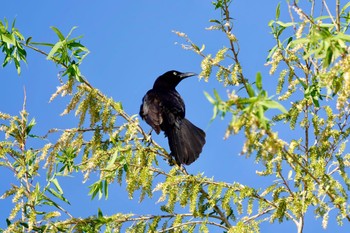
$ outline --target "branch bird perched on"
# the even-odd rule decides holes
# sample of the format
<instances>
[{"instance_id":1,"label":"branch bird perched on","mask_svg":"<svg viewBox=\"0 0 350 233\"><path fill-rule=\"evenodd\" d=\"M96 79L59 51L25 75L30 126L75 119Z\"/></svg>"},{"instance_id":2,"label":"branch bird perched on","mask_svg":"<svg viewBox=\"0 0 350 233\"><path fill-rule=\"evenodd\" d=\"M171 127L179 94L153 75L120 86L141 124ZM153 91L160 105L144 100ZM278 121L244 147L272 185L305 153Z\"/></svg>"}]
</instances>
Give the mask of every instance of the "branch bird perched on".
<instances>
[{"instance_id":1,"label":"branch bird perched on","mask_svg":"<svg viewBox=\"0 0 350 233\"><path fill-rule=\"evenodd\" d=\"M168 137L168 141L172 156L174 157L178 165L183 164L189 165L196 160L199 156L205 143L205 132L201 129L197 127L185 118L185 105L182 98L175 88L184 79L196 75L195 73L183 73L173 70L165 73L157 78L152 89L149 90L143 98L139 113L142 119L146 121L156 132L158 134L162 131L164 131L166 137Z\"/></svg>"}]
</instances>

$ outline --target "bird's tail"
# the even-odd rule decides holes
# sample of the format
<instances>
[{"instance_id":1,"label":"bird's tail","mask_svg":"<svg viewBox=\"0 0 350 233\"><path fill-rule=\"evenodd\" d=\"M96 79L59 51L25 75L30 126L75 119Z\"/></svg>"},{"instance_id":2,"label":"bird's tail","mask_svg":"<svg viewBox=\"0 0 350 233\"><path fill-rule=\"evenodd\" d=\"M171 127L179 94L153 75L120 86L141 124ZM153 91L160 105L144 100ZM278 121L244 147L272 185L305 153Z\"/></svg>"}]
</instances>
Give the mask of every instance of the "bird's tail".
<instances>
[{"instance_id":1,"label":"bird's tail","mask_svg":"<svg viewBox=\"0 0 350 233\"><path fill-rule=\"evenodd\" d=\"M175 157L177 164L184 164L188 165L195 161L199 156L205 143L205 132L201 129L192 124L191 122L186 119L183 119L180 125L169 130L171 132L165 132L168 138L169 142L169 146L171 151L171 155Z\"/></svg>"}]
</instances>

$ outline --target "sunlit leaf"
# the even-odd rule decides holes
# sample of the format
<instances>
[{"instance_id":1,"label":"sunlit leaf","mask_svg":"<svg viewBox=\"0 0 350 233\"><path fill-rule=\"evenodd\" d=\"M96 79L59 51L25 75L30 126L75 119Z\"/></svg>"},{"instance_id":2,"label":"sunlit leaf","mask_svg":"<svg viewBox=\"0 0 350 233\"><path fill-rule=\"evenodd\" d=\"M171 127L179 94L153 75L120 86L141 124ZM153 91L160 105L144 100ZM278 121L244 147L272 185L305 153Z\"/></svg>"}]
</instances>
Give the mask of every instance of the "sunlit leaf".
<instances>
[{"instance_id":1,"label":"sunlit leaf","mask_svg":"<svg viewBox=\"0 0 350 233\"><path fill-rule=\"evenodd\" d=\"M280 2L277 4L275 16L276 20L278 20L280 16Z\"/></svg>"},{"instance_id":2,"label":"sunlit leaf","mask_svg":"<svg viewBox=\"0 0 350 233\"><path fill-rule=\"evenodd\" d=\"M49 27L54 31L59 38L60 41L64 41L65 39L64 35L63 35L59 29L53 26Z\"/></svg>"},{"instance_id":3,"label":"sunlit leaf","mask_svg":"<svg viewBox=\"0 0 350 233\"><path fill-rule=\"evenodd\" d=\"M281 111L283 113L287 113L287 111L279 102L271 100L264 100L266 101L262 101L261 104L262 105L268 108L269 109L277 109Z\"/></svg>"},{"instance_id":4,"label":"sunlit leaf","mask_svg":"<svg viewBox=\"0 0 350 233\"><path fill-rule=\"evenodd\" d=\"M256 75L256 85L258 90L262 90L262 76L260 72L259 71Z\"/></svg>"},{"instance_id":5,"label":"sunlit leaf","mask_svg":"<svg viewBox=\"0 0 350 233\"><path fill-rule=\"evenodd\" d=\"M64 42L60 41L56 43L51 50L47 56L47 59L53 59L55 53L60 49L63 44L63 43Z\"/></svg>"},{"instance_id":6,"label":"sunlit leaf","mask_svg":"<svg viewBox=\"0 0 350 233\"><path fill-rule=\"evenodd\" d=\"M254 97L255 95L254 89L252 87L248 82L246 85L248 95L250 96L248 97Z\"/></svg>"}]
</instances>

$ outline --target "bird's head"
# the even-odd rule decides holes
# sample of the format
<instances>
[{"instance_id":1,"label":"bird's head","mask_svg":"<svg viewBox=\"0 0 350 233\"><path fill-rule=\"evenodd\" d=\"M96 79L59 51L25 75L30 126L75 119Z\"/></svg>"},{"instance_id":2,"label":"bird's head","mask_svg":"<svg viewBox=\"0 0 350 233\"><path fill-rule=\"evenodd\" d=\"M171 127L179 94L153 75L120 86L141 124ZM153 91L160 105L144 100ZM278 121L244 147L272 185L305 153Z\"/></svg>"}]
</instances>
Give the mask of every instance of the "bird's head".
<instances>
[{"instance_id":1,"label":"bird's head","mask_svg":"<svg viewBox=\"0 0 350 233\"><path fill-rule=\"evenodd\" d=\"M156 89L160 88L165 89L175 89L175 87L184 79L193 76L197 75L196 73L190 72L183 73L178 71L172 70L171 70L158 77L155 82L153 88Z\"/></svg>"}]
</instances>

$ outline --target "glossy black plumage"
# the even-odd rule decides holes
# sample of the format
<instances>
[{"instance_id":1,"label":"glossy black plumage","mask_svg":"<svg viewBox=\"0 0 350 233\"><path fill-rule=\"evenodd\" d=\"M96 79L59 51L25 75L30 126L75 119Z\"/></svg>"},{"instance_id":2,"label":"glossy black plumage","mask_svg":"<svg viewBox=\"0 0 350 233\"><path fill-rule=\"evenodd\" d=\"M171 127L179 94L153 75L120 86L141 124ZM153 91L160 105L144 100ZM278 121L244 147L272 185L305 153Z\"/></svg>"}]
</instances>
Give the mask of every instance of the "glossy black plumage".
<instances>
[{"instance_id":1,"label":"glossy black plumage","mask_svg":"<svg viewBox=\"0 0 350 233\"><path fill-rule=\"evenodd\" d=\"M140 117L147 122L156 132L158 134L163 130L168 139L171 154L175 159L178 164L184 164L188 165L195 161L199 156L205 143L205 135L204 131L194 125L185 118L185 105L182 98L175 88L185 78L196 75L193 73L183 73L176 71L169 71L157 78L151 90L149 90L143 98L140 108Z\"/></svg>"}]
</instances>

